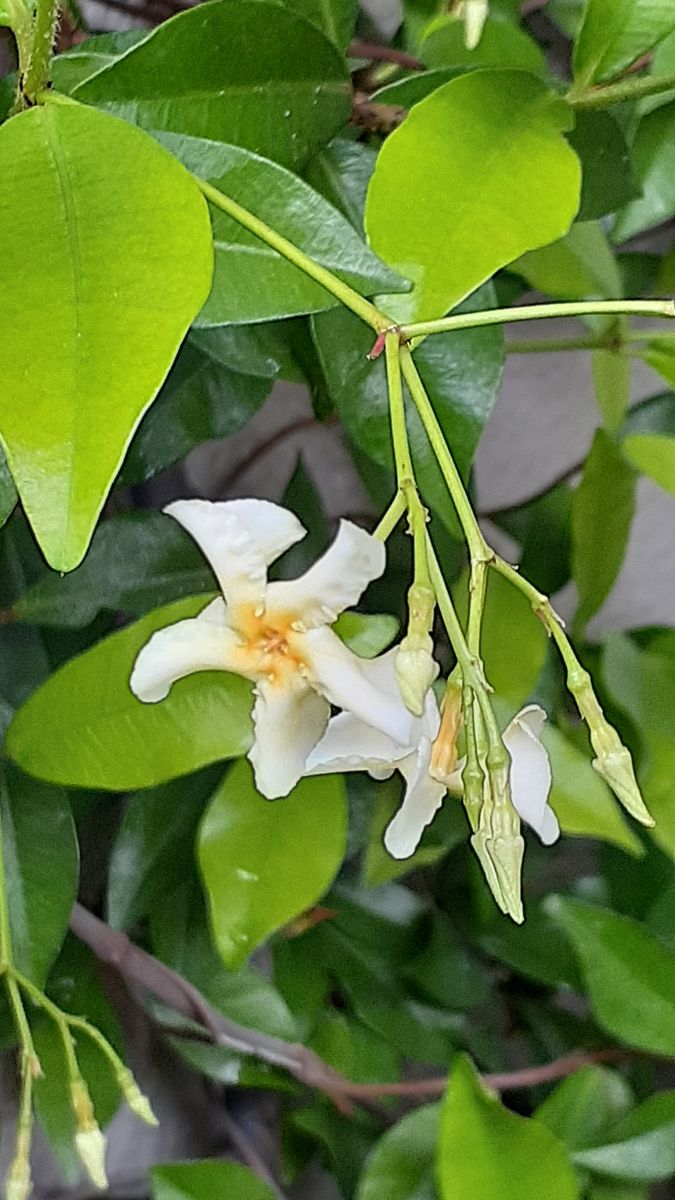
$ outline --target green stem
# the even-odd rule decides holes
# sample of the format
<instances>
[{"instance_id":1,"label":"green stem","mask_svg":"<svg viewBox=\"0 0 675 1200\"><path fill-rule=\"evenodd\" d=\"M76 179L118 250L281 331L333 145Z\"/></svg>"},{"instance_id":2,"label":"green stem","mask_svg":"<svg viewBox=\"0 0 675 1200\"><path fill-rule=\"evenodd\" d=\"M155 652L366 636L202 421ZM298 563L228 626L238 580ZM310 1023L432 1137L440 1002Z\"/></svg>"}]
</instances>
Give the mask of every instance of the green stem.
<instances>
[{"instance_id":1,"label":"green stem","mask_svg":"<svg viewBox=\"0 0 675 1200\"><path fill-rule=\"evenodd\" d=\"M32 42L29 60L22 80L22 90L26 99L32 103L36 97L48 84L53 50L53 45L59 10L59 0L37 0L32 36Z\"/></svg>"},{"instance_id":2,"label":"green stem","mask_svg":"<svg viewBox=\"0 0 675 1200\"><path fill-rule=\"evenodd\" d=\"M573 108L586 110L603 108L627 101L633 101L675 89L675 73L667 76L643 76L636 78L629 78L616 82L577 92L572 89L565 98Z\"/></svg>"},{"instance_id":3,"label":"green stem","mask_svg":"<svg viewBox=\"0 0 675 1200\"><path fill-rule=\"evenodd\" d=\"M432 334L508 323L560 317L581 317L589 315L636 315L669 318L675 317L675 305L674 301L609 300L553 303L517 306L455 315L432 321L415 323L400 327L400 335L407 340Z\"/></svg>"},{"instance_id":4,"label":"green stem","mask_svg":"<svg viewBox=\"0 0 675 1200\"><path fill-rule=\"evenodd\" d=\"M388 507L374 531L373 536L382 541L386 541L396 526L406 510L406 503L405 498L401 492L397 490L396 494Z\"/></svg>"},{"instance_id":5,"label":"green stem","mask_svg":"<svg viewBox=\"0 0 675 1200\"><path fill-rule=\"evenodd\" d=\"M382 313L371 303L327 269L321 266L296 246L238 203L204 180L192 176L208 201L223 211L322 286L343 304L379 333L392 326L392 321Z\"/></svg>"},{"instance_id":6,"label":"green stem","mask_svg":"<svg viewBox=\"0 0 675 1200\"><path fill-rule=\"evenodd\" d=\"M517 569L494 553L488 564L506 578L528 598L534 612L542 621L547 631L554 641L569 673L581 670L579 662L560 621L551 604L549 598L523 577Z\"/></svg>"},{"instance_id":7,"label":"green stem","mask_svg":"<svg viewBox=\"0 0 675 1200\"><path fill-rule=\"evenodd\" d=\"M4 6L9 16L9 23L16 42L19 66L19 76L23 76L28 66L31 51L32 39L32 26L29 9L23 0L4 0Z\"/></svg>"},{"instance_id":8,"label":"green stem","mask_svg":"<svg viewBox=\"0 0 675 1200\"><path fill-rule=\"evenodd\" d=\"M479 560L486 557L486 545L462 480L446 441L442 430L408 348L402 345L400 361L403 374L412 398L423 424L454 504L467 541L472 559Z\"/></svg>"},{"instance_id":9,"label":"green stem","mask_svg":"<svg viewBox=\"0 0 675 1200\"><path fill-rule=\"evenodd\" d=\"M609 339L602 337L571 337L558 339L507 340L504 345L508 354L518 354L544 353L566 351L590 351L611 348Z\"/></svg>"},{"instance_id":10,"label":"green stem","mask_svg":"<svg viewBox=\"0 0 675 1200\"><path fill-rule=\"evenodd\" d=\"M389 400L390 420L397 482L401 491L405 494L410 487L414 487L414 471L410 451L406 424L400 360L400 345L398 335L392 332L387 334L385 341L386 369Z\"/></svg>"}]
</instances>

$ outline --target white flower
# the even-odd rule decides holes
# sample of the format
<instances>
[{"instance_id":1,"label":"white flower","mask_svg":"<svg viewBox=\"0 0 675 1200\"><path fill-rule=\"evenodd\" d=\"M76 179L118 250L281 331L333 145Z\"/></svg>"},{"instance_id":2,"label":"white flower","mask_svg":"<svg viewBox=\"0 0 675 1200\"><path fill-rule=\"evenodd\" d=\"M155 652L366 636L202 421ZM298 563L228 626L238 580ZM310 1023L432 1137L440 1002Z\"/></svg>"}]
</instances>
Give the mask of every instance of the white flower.
<instances>
[{"instance_id":1,"label":"white flower","mask_svg":"<svg viewBox=\"0 0 675 1200\"><path fill-rule=\"evenodd\" d=\"M365 662L348 649L330 627L340 612L357 602L368 583L385 571L385 548L381 542L348 521L342 521L334 543L317 563L298 579L267 583L267 567L306 533L293 513L271 502L252 499L218 503L200 500L176 501L164 509L190 533L211 564L224 596L211 602L198 616L159 630L140 651L130 679L131 689L140 700L153 703L165 698L174 682L195 672L214 669L237 673L255 682L254 743L249 755L260 792L270 799L288 794L304 772L307 756L326 731L332 704L353 714L365 727L383 729L395 745L408 744L411 720L396 690L381 690L372 680Z\"/></svg>"},{"instance_id":2,"label":"white flower","mask_svg":"<svg viewBox=\"0 0 675 1200\"><path fill-rule=\"evenodd\" d=\"M368 727L351 714L341 714L331 720L324 736L308 757L306 774L365 770L377 778L387 778L396 769L403 775L406 785L403 802L385 832L384 843L392 857L402 859L410 857L417 847L424 831L443 802L447 789L461 793L463 761L448 775L434 774L434 765L443 757L439 743L443 735L438 707L433 691L428 691L422 717L412 721L410 746L403 749L384 733ZM521 818L535 830L544 844L553 844L560 832L556 816L548 803L551 775L548 755L538 738L547 715L539 706L532 705L523 709L509 724L502 737L511 757L510 780L513 805ZM364 665L379 686L393 685L394 650Z\"/></svg>"}]
</instances>

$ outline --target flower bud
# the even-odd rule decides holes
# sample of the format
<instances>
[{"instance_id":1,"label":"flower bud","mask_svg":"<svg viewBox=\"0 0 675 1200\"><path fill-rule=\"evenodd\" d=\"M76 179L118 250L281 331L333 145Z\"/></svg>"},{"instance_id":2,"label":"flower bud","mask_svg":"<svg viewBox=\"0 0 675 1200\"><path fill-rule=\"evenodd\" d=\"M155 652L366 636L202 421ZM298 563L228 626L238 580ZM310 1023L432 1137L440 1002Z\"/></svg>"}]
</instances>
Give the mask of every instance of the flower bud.
<instances>
[{"instance_id":1,"label":"flower bud","mask_svg":"<svg viewBox=\"0 0 675 1200\"><path fill-rule=\"evenodd\" d=\"M17 1147L17 1152L8 1172L5 1183L5 1200L26 1200L30 1196L32 1183L28 1150L28 1146L21 1144Z\"/></svg>"},{"instance_id":2,"label":"flower bud","mask_svg":"<svg viewBox=\"0 0 675 1200\"><path fill-rule=\"evenodd\" d=\"M439 731L432 747L430 772L435 779L449 787L456 787L459 781L457 775L457 763L458 757L457 744L462 722L462 694L460 684L448 682L442 704L441 721ZM482 796L482 773L481 771L480 790Z\"/></svg>"},{"instance_id":3,"label":"flower bud","mask_svg":"<svg viewBox=\"0 0 675 1200\"><path fill-rule=\"evenodd\" d=\"M76 1122L75 1148L87 1174L94 1186L102 1190L107 1188L108 1184L105 1167L106 1140L96 1121L90 1096L85 1081L80 1078L71 1081L71 1102Z\"/></svg>"},{"instance_id":4,"label":"flower bud","mask_svg":"<svg viewBox=\"0 0 675 1200\"><path fill-rule=\"evenodd\" d=\"M480 42L484 26L489 13L489 0L464 0L465 45L468 50L474 50Z\"/></svg>"},{"instance_id":5,"label":"flower bud","mask_svg":"<svg viewBox=\"0 0 675 1200\"><path fill-rule=\"evenodd\" d=\"M439 666L433 657L433 643L431 637L426 634L409 634L401 641L395 661L395 674L405 704L409 711L418 717L422 716L426 694L439 673Z\"/></svg>"},{"instance_id":6,"label":"flower bud","mask_svg":"<svg viewBox=\"0 0 675 1200\"><path fill-rule=\"evenodd\" d=\"M128 1106L136 1116L150 1126L155 1126L159 1123L146 1096L142 1093L129 1069L125 1067L121 1067L116 1073L116 1080Z\"/></svg>"}]
</instances>

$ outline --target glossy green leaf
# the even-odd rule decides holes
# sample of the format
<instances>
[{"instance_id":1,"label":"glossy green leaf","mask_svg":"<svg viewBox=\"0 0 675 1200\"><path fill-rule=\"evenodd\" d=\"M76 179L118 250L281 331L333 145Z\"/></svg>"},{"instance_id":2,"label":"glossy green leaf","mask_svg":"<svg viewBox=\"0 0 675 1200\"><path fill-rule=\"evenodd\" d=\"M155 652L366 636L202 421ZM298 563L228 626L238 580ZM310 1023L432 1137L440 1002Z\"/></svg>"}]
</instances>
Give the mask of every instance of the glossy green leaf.
<instances>
[{"instance_id":1,"label":"glossy green leaf","mask_svg":"<svg viewBox=\"0 0 675 1200\"><path fill-rule=\"evenodd\" d=\"M581 989L581 980L575 958L567 939L552 919L540 906L529 904L525 923L520 929L498 916L493 916L490 924L480 936L480 945L485 951L499 962L505 964L517 974L548 987Z\"/></svg>"},{"instance_id":2,"label":"glossy green leaf","mask_svg":"<svg viewBox=\"0 0 675 1200\"><path fill-rule=\"evenodd\" d=\"M153 141L119 120L80 106L48 104L22 112L0 128L0 169L4 182L4 217L0 241L0 353L3 363L3 392L0 401L0 436L26 511L47 559L56 569L71 570L81 560L107 493L137 423L159 389L186 330L208 293L212 266L211 238L205 202L186 172Z\"/></svg>"},{"instance_id":3,"label":"glossy green leaf","mask_svg":"<svg viewBox=\"0 0 675 1200\"><path fill-rule=\"evenodd\" d=\"M355 229L362 233L366 194L377 156L375 148L362 142L354 142L345 137L336 137L310 161L305 172L306 180L348 218Z\"/></svg>"},{"instance_id":4,"label":"glossy green leaf","mask_svg":"<svg viewBox=\"0 0 675 1200\"><path fill-rule=\"evenodd\" d=\"M576 39L573 62L575 83L580 88L606 81L618 75L675 29L675 5L672 0L587 0L583 23Z\"/></svg>"},{"instance_id":5,"label":"glossy green leaf","mask_svg":"<svg viewBox=\"0 0 675 1200\"><path fill-rule=\"evenodd\" d=\"M150 1173L151 1189L154 1200L223 1200L227 1197L238 1200L274 1200L274 1192L248 1168L228 1161L205 1160L196 1162L180 1163L152 1167Z\"/></svg>"},{"instance_id":6,"label":"glossy green leaf","mask_svg":"<svg viewBox=\"0 0 675 1200\"><path fill-rule=\"evenodd\" d=\"M582 169L581 197L578 218L582 221L594 220L616 211L640 194L634 176L628 145L622 129L611 113L603 110L577 110L575 126L568 134L568 141L580 158Z\"/></svg>"},{"instance_id":7,"label":"glossy green leaf","mask_svg":"<svg viewBox=\"0 0 675 1200\"><path fill-rule=\"evenodd\" d=\"M570 517L573 491L566 483L557 485L530 502L491 515L494 522L516 540L522 546L522 555L519 565L522 574L543 592L549 595L559 590L570 579Z\"/></svg>"},{"instance_id":8,"label":"glossy green leaf","mask_svg":"<svg viewBox=\"0 0 675 1200\"><path fill-rule=\"evenodd\" d=\"M434 1182L434 1159L439 1130L440 1104L422 1106L407 1114L384 1134L367 1160L356 1194L356 1200L435 1200L437 1194Z\"/></svg>"},{"instance_id":9,"label":"glossy green leaf","mask_svg":"<svg viewBox=\"0 0 675 1200\"><path fill-rule=\"evenodd\" d=\"M152 787L215 761L245 754L251 741L251 686L241 678L221 672L202 672L177 682L166 699L156 704L142 704L130 691L128 681L137 654L155 630L198 613L210 599L205 595L182 600L153 611L126 629L113 634L60 668L36 691L17 713L7 734L7 753L28 773L56 782L75 786L119 790Z\"/></svg>"},{"instance_id":10,"label":"glossy green leaf","mask_svg":"<svg viewBox=\"0 0 675 1200\"><path fill-rule=\"evenodd\" d=\"M115 516L101 524L94 535L88 554L82 564L66 577L49 572L23 594L13 609L15 617L31 624L72 627L89 624L100 610L119 611L133 615L140 615L152 608L183 597L214 590L216 586L213 575L196 545L173 520L162 513L150 511L138 511Z\"/></svg>"},{"instance_id":11,"label":"glossy green leaf","mask_svg":"<svg viewBox=\"0 0 675 1200\"><path fill-rule=\"evenodd\" d=\"M549 754L553 775L553 782L550 800L564 833L576 836L597 838L618 846L630 853L641 856L642 845L627 823L610 790L591 765L591 754L580 750L552 725L546 725L541 739Z\"/></svg>"},{"instance_id":12,"label":"glossy green leaf","mask_svg":"<svg viewBox=\"0 0 675 1200\"><path fill-rule=\"evenodd\" d=\"M186 10L157 27L141 44L76 89L77 99L100 106L149 130L162 130L241 145L293 168L299 166L345 122L349 114L349 85L343 57L317 28L284 6L252 0L211 0L197 10Z\"/></svg>"},{"instance_id":13,"label":"glossy green leaf","mask_svg":"<svg viewBox=\"0 0 675 1200\"><path fill-rule=\"evenodd\" d=\"M639 124L632 150L632 156L635 178L641 193L640 197L627 204L619 213L612 230L612 237L615 242L620 243L653 226L668 220L675 215L675 101L646 115Z\"/></svg>"},{"instance_id":14,"label":"glossy green leaf","mask_svg":"<svg viewBox=\"0 0 675 1200\"><path fill-rule=\"evenodd\" d=\"M442 1109L436 1167L441 1200L474 1200L478 1195L483 1200L539 1200L545 1195L550 1200L579 1200L579 1186L562 1145L544 1125L517 1115L503 1107L497 1097L484 1087L469 1060L462 1056L454 1064Z\"/></svg>"},{"instance_id":15,"label":"glossy green leaf","mask_svg":"<svg viewBox=\"0 0 675 1200\"><path fill-rule=\"evenodd\" d=\"M244 761L233 768L215 794L201 824L198 839L198 855L207 895L216 945L226 966L236 969L267 936L320 899L330 885L343 860L346 842L346 802L342 778L332 775L302 779L288 797L273 802L263 799L255 789L250 765Z\"/></svg>"},{"instance_id":16,"label":"glossy green leaf","mask_svg":"<svg viewBox=\"0 0 675 1200\"><path fill-rule=\"evenodd\" d=\"M420 57L428 68L460 67L502 67L526 71L536 75L544 74L546 70L544 55L537 43L519 26L509 21L488 16L478 45L472 49L466 47L464 21L451 14L443 14L431 23L419 48Z\"/></svg>"},{"instance_id":17,"label":"glossy green leaf","mask_svg":"<svg viewBox=\"0 0 675 1200\"><path fill-rule=\"evenodd\" d=\"M146 480L186 456L194 447L212 439L228 436L242 428L259 409L269 393L272 375L257 375L258 368L253 362L251 374L245 374L223 362L220 349L211 342L225 329L194 331L182 346L164 385L155 402L143 418L134 436L123 466L122 481L126 483Z\"/></svg>"},{"instance_id":18,"label":"glossy green leaf","mask_svg":"<svg viewBox=\"0 0 675 1200\"><path fill-rule=\"evenodd\" d=\"M319 263L367 296L385 290L405 290L408 284L376 258L354 230L348 220L302 180L274 162L234 145L165 133L158 139L193 173L213 184ZM336 302L331 294L227 215L213 207L212 211L215 257L212 291L196 323L202 326L261 321L307 313L333 306Z\"/></svg>"},{"instance_id":19,"label":"glossy green leaf","mask_svg":"<svg viewBox=\"0 0 675 1200\"><path fill-rule=\"evenodd\" d=\"M605 1132L632 1107L633 1099L630 1087L619 1073L602 1066L589 1066L576 1071L561 1082L537 1109L535 1115L537 1120L543 1122L572 1152L596 1144Z\"/></svg>"},{"instance_id":20,"label":"glossy green leaf","mask_svg":"<svg viewBox=\"0 0 675 1200\"><path fill-rule=\"evenodd\" d=\"M651 1182L668 1178L675 1173L675 1092L667 1091L650 1097L633 1112L627 1115L607 1132L606 1138L594 1140L596 1144L574 1155L574 1159L579 1165L599 1174L627 1179Z\"/></svg>"},{"instance_id":21,"label":"glossy green leaf","mask_svg":"<svg viewBox=\"0 0 675 1200\"><path fill-rule=\"evenodd\" d=\"M557 242L526 254L514 263L512 269L527 280L530 286L555 298L567 299L616 298L622 295L622 280L613 255L601 226L594 222L574 223L567 235Z\"/></svg>"},{"instance_id":22,"label":"glossy green leaf","mask_svg":"<svg viewBox=\"0 0 675 1200\"><path fill-rule=\"evenodd\" d=\"M108 66L149 35L150 31L146 29L133 29L120 32L108 32L91 37L53 58L51 69L51 85L60 92L69 94L81 83Z\"/></svg>"},{"instance_id":23,"label":"glossy green leaf","mask_svg":"<svg viewBox=\"0 0 675 1200\"><path fill-rule=\"evenodd\" d=\"M398 619L389 614L361 614L349 611L341 614L333 626L335 631L354 653L363 658L374 658L390 646L397 634L399 627Z\"/></svg>"},{"instance_id":24,"label":"glossy green leaf","mask_svg":"<svg viewBox=\"0 0 675 1200\"><path fill-rule=\"evenodd\" d=\"M358 12L358 0L283 0L286 6L320 28L329 39L341 50L345 50L352 36Z\"/></svg>"},{"instance_id":25,"label":"glossy green leaf","mask_svg":"<svg viewBox=\"0 0 675 1200\"><path fill-rule=\"evenodd\" d=\"M416 350L415 361L460 470L466 479L481 434L497 396L503 360L503 344L500 332L484 329L439 335L428 339ZM366 356L372 345L372 334L358 319L343 309L313 317L313 333L331 396L346 430L361 451L381 467L393 468L384 365L381 359L371 364ZM417 477L425 499L451 527L455 528L452 507L420 420L410 407L408 415L409 434Z\"/></svg>"},{"instance_id":26,"label":"glossy green leaf","mask_svg":"<svg viewBox=\"0 0 675 1200\"><path fill-rule=\"evenodd\" d=\"M644 347L639 352L644 361L664 378L671 386L675 387L675 340L667 336L656 335L647 341ZM662 402L655 407L653 397L638 408L643 414L640 424L647 432L675 434L675 401L671 396L670 403L665 403L663 398L659 398Z\"/></svg>"},{"instance_id":27,"label":"glossy green leaf","mask_svg":"<svg viewBox=\"0 0 675 1200\"><path fill-rule=\"evenodd\" d=\"M623 452L637 470L652 479L664 489L675 494L675 438L656 435L635 435L625 439L622 445Z\"/></svg>"},{"instance_id":28,"label":"glossy green leaf","mask_svg":"<svg viewBox=\"0 0 675 1200\"><path fill-rule=\"evenodd\" d=\"M657 1054L672 1055L675 1051L675 953L637 921L591 905L553 896L547 903L548 910L561 925L571 940L580 962L594 1015L609 1033L631 1046Z\"/></svg>"},{"instance_id":29,"label":"glossy green leaf","mask_svg":"<svg viewBox=\"0 0 675 1200\"><path fill-rule=\"evenodd\" d=\"M108 923L116 928L127 929L140 919L149 915L172 888L176 888L190 873L194 858L194 840L200 817L222 774L222 768L216 764L194 776L172 781L159 787L137 792L129 798L110 855L107 875L108 879L106 912Z\"/></svg>"},{"instance_id":30,"label":"glossy green leaf","mask_svg":"<svg viewBox=\"0 0 675 1200\"><path fill-rule=\"evenodd\" d=\"M77 895L79 855L76 835L67 795L60 790L28 778L7 764L0 773L0 802L4 864L13 954L17 967L39 985L43 984L65 936L72 907Z\"/></svg>"},{"instance_id":31,"label":"glossy green leaf","mask_svg":"<svg viewBox=\"0 0 675 1200\"><path fill-rule=\"evenodd\" d=\"M580 628L598 611L612 589L624 558L634 511L636 474L633 467L625 460L608 434L598 429L585 464L581 481L574 495L572 510L572 555L573 575L579 591L579 605L576 620Z\"/></svg>"},{"instance_id":32,"label":"glossy green leaf","mask_svg":"<svg viewBox=\"0 0 675 1200\"><path fill-rule=\"evenodd\" d=\"M5 456L0 447L0 528L3 526L11 514L17 502L17 494L16 489L8 468Z\"/></svg>"},{"instance_id":33,"label":"glossy green leaf","mask_svg":"<svg viewBox=\"0 0 675 1200\"><path fill-rule=\"evenodd\" d=\"M384 307L399 321L440 317L500 268L528 251L565 235L579 206L580 163L561 135L571 124L570 110L536 78L517 71L487 70L467 74L450 81L413 108L403 125L388 137L380 153L368 194L365 223L373 250L416 285L410 297L385 297Z\"/></svg>"}]
</instances>

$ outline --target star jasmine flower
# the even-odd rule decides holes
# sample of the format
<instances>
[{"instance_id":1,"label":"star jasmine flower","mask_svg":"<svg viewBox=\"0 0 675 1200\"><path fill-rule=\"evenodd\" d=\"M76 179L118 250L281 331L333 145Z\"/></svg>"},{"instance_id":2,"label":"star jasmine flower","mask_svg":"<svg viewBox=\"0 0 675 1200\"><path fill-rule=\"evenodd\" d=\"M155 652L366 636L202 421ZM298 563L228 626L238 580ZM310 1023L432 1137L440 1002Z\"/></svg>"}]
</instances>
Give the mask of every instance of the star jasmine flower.
<instances>
[{"instance_id":1,"label":"star jasmine flower","mask_svg":"<svg viewBox=\"0 0 675 1200\"><path fill-rule=\"evenodd\" d=\"M442 722L434 692L429 691L426 696L424 714L411 722L412 741L403 749L382 731L370 728L352 714L343 713L331 719L325 734L308 756L306 774L316 774L362 770L379 779L387 778L397 769L402 775L406 784L403 802L384 833L384 845L395 859L406 859L414 853L423 833L442 804L447 790L461 794L463 761L457 764L454 749L457 733L457 722ZM552 780L548 755L538 738L547 715L538 706L532 705L523 709L508 725L502 737L511 757L510 780L513 805L521 818L535 830L544 844L552 844L560 834L557 818L547 801ZM395 650L363 665L380 688L394 685ZM444 742L449 738L454 742L449 751ZM452 763L453 769L448 772L442 765Z\"/></svg>"},{"instance_id":2,"label":"star jasmine flower","mask_svg":"<svg viewBox=\"0 0 675 1200\"><path fill-rule=\"evenodd\" d=\"M339 613L356 603L369 582L379 577L385 569L385 550L381 541L344 519L332 547L302 576L293 580L267 582L267 568L307 532L294 514L274 503L248 499L223 502L191 500L173 502L163 509L190 533L212 566L222 593L197 616L157 631L139 653L130 680L131 691L141 700L152 704L165 698L174 682L195 672L215 669L238 674L255 683L254 742L249 754L259 791L269 799L287 795L304 772L306 758L327 729L332 704L353 714L366 728L384 731L393 746L409 742L411 720L396 691L379 688L365 668L369 665L349 650L331 628Z\"/></svg>"}]
</instances>

